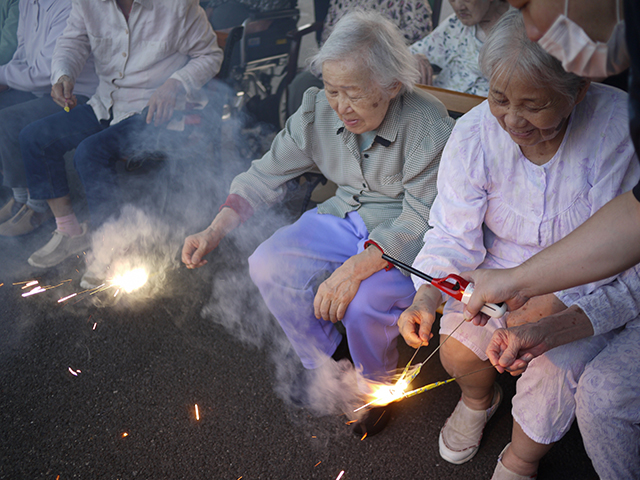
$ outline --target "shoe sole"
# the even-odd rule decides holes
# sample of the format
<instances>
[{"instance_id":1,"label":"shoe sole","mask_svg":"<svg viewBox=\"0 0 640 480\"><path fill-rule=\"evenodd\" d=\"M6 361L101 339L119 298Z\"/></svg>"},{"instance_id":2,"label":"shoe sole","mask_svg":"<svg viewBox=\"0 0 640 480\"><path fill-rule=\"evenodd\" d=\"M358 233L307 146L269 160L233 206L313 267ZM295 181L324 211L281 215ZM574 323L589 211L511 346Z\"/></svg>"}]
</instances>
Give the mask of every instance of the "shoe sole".
<instances>
[{"instance_id":1,"label":"shoe sole","mask_svg":"<svg viewBox=\"0 0 640 480\"><path fill-rule=\"evenodd\" d=\"M441 457L446 461L452 464L459 465L463 464L467 462L473 458L477 453L479 449L479 446L475 447L470 450L470 454L462 458L455 459L449 455L449 449L445 445L442 437L442 433L440 431L439 438L439 453Z\"/></svg>"}]
</instances>

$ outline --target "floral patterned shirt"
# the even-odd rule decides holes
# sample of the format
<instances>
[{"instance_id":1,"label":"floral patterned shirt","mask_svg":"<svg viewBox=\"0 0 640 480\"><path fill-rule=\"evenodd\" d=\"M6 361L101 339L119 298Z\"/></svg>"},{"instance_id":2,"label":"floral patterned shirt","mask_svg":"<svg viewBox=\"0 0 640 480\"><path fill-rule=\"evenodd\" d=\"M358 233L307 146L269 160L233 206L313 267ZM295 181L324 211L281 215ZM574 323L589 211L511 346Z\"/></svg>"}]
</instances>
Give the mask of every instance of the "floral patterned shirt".
<instances>
[{"instance_id":1,"label":"floral patterned shirt","mask_svg":"<svg viewBox=\"0 0 640 480\"><path fill-rule=\"evenodd\" d=\"M562 142L553 158L540 166L529 161L491 113L486 100L458 120L442 154L437 183L438 194L431 209L429 223L433 228L425 234L425 243L413 266L434 277L481 268L511 268L520 264L573 231L610 200L633 187L640 177L640 166L628 131L627 94L615 88L595 83L590 86L586 96L573 110ZM566 305L570 305L613 280L611 278L554 293ZM414 277L416 291L425 281ZM445 309L460 307L452 300ZM596 332L608 331L604 327L595 327Z\"/></svg>"},{"instance_id":2,"label":"floral patterned shirt","mask_svg":"<svg viewBox=\"0 0 640 480\"><path fill-rule=\"evenodd\" d=\"M478 63L479 52L483 44L476 36L477 26L464 26L454 13L445 20L430 34L410 47L412 54L424 54L431 64L439 66L442 70L435 78L433 84L438 87L482 96L487 96L489 88L489 82L481 73Z\"/></svg>"},{"instance_id":3,"label":"floral patterned shirt","mask_svg":"<svg viewBox=\"0 0 640 480\"><path fill-rule=\"evenodd\" d=\"M410 44L430 33L432 29L432 10L427 0L331 0L325 22L321 41L326 41L334 26L341 17L348 12L358 8L365 10L374 10L384 15L396 24Z\"/></svg>"}]
</instances>

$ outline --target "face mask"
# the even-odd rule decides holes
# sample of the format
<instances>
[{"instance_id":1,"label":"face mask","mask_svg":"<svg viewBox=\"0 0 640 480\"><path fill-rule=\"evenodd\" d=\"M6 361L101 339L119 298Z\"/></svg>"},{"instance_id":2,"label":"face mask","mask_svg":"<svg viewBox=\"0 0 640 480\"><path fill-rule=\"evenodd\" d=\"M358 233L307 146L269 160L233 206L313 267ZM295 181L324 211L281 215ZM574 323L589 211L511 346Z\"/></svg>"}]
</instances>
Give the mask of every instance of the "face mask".
<instances>
[{"instance_id":1,"label":"face mask","mask_svg":"<svg viewBox=\"0 0 640 480\"><path fill-rule=\"evenodd\" d=\"M559 16L546 33L537 42L549 53L560 60L565 70L580 76L602 79L622 71L629 66L629 57L625 40L625 21L620 19L619 0L616 4L617 8L617 23L608 42L604 43L591 40L581 27L567 17L569 0L565 0L565 14Z\"/></svg>"}]
</instances>

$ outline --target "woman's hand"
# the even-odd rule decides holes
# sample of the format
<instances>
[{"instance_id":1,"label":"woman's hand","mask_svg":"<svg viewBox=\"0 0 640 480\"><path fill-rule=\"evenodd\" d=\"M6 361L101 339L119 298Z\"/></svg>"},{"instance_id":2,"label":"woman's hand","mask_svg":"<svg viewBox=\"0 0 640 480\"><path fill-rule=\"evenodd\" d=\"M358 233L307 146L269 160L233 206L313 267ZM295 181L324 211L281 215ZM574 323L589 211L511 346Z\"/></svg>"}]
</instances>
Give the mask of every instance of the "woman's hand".
<instances>
[{"instance_id":1,"label":"woman's hand","mask_svg":"<svg viewBox=\"0 0 640 480\"><path fill-rule=\"evenodd\" d=\"M471 321L476 325L484 326L489 319L489 316L479 311L485 303L497 303L506 302L510 312L515 310L523 306L529 298L522 293L522 289L517 284L519 277L515 268L510 269L482 269L460 273L460 276L474 284L474 290L468 303L464 308L464 315L465 319Z\"/></svg>"},{"instance_id":2,"label":"woman's hand","mask_svg":"<svg viewBox=\"0 0 640 480\"><path fill-rule=\"evenodd\" d=\"M508 371L515 375L524 371L531 360L556 347L594 335L593 327L589 318L579 306L573 305L561 311L545 317L532 323L525 323L505 329L499 329L495 331L486 350L487 356L499 372Z\"/></svg>"},{"instance_id":3,"label":"woman's hand","mask_svg":"<svg viewBox=\"0 0 640 480\"><path fill-rule=\"evenodd\" d=\"M536 323L530 323L506 329L502 328L494 332L489 345L486 350L487 356L498 372L502 373L507 370L514 376L522 373L527 367L530 361L549 350L547 339L548 332L545 330L544 326Z\"/></svg>"},{"instance_id":4,"label":"woman's hand","mask_svg":"<svg viewBox=\"0 0 640 480\"><path fill-rule=\"evenodd\" d=\"M181 258L183 263L190 269L202 267L208 261L202 258L216 248L224 237L241 223L240 217L232 208L223 208L218 214L210 226L206 229L196 234L187 237L183 245Z\"/></svg>"},{"instance_id":5,"label":"woman's hand","mask_svg":"<svg viewBox=\"0 0 640 480\"><path fill-rule=\"evenodd\" d=\"M425 55L421 54L414 54L418 62L418 67L420 74L420 78L419 83L425 85L433 85L433 69L429 61Z\"/></svg>"},{"instance_id":6,"label":"woman's hand","mask_svg":"<svg viewBox=\"0 0 640 480\"><path fill-rule=\"evenodd\" d=\"M177 98L181 94L187 93L180 81L170 77L166 82L157 89L152 95L149 100L146 121L147 125L153 122L156 127L169 121L173 114Z\"/></svg>"},{"instance_id":7,"label":"woman's hand","mask_svg":"<svg viewBox=\"0 0 640 480\"><path fill-rule=\"evenodd\" d=\"M512 327L522 325L528 323L534 323L545 317L558 313L566 309L566 305L553 294L549 294L531 298L519 309L509 312L506 318L507 327Z\"/></svg>"},{"instance_id":8,"label":"woman's hand","mask_svg":"<svg viewBox=\"0 0 640 480\"><path fill-rule=\"evenodd\" d=\"M316 318L325 320L334 323L343 319L347 308L357 293L361 282L386 266L387 262L382 259L382 253L376 246L367 248L362 252L348 259L344 264L334 271L332 275L320 285L314 300L314 311Z\"/></svg>"},{"instance_id":9,"label":"woman's hand","mask_svg":"<svg viewBox=\"0 0 640 480\"><path fill-rule=\"evenodd\" d=\"M75 83L71 78L66 75L62 75L54 85L52 85L51 96L55 103L64 108L67 107L70 109L74 108L77 104L77 100L73 92Z\"/></svg>"},{"instance_id":10,"label":"woman's hand","mask_svg":"<svg viewBox=\"0 0 640 480\"><path fill-rule=\"evenodd\" d=\"M414 298L412 305L405 310L400 316L398 322L399 330L408 345L415 348L428 344L433 335L431 331L435 318L437 309L442 302L442 294L435 288L425 284L419 288Z\"/></svg>"}]
</instances>

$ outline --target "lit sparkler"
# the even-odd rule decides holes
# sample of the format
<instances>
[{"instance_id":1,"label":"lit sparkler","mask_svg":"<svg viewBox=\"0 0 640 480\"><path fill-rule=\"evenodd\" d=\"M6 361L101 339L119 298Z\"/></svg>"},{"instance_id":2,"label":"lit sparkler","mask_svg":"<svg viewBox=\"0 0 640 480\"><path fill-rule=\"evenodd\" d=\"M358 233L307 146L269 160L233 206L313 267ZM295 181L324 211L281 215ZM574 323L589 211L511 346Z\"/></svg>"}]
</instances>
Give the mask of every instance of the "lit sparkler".
<instances>
[{"instance_id":1,"label":"lit sparkler","mask_svg":"<svg viewBox=\"0 0 640 480\"><path fill-rule=\"evenodd\" d=\"M421 347L418 348L395 383L391 385L381 385L375 388L375 392L372 394L373 400L366 404L354 410L355 413L369 406L383 406L401 399L406 398L406 391L410 384L417 376L420 372L422 367L435 355L442 346L464 322L464 318L456 327L438 346L427 358L427 359L413 367L411 365Z\"/></svg>"},{"instance_id":2,"label":"lit sparkler","mask_svg":"<svg viewBox=\"0 0 640 480\"><path fill-rule=\"evenodd\" d=\"M147 282L149 276L144 268L136 268L117 276L110 281L111 285L123 290L128 293L130 293L143 287Z\"/></svg>"}]
</instances>

